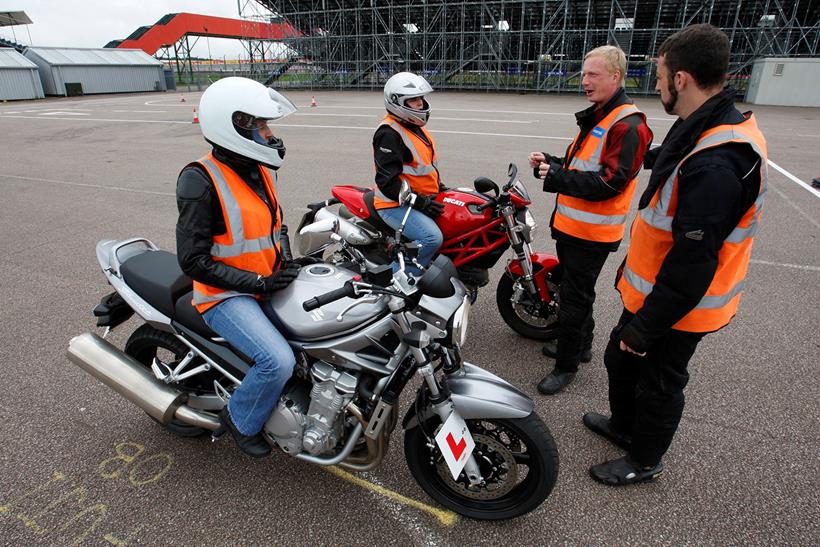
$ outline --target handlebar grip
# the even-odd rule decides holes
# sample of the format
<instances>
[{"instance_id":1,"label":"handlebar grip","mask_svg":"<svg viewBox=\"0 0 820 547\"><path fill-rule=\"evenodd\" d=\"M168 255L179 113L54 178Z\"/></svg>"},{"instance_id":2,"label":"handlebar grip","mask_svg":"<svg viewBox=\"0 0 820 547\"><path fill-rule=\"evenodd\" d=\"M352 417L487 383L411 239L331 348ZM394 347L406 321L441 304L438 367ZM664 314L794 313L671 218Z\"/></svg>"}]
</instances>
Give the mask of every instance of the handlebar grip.
<instances>
[{"instance_id":1,"label":"handlebar grip","mask_svg":"<svg viewBox=\"0 0 820 547\"><path fill-rule=\"evenodd\" d=\"M351 297L355 296L355 290L351 282L347 281L343 287L317 296L303 302L302 306L305 311L311 311L327 304L346 297Z\"/></svg>"}]
</instances>

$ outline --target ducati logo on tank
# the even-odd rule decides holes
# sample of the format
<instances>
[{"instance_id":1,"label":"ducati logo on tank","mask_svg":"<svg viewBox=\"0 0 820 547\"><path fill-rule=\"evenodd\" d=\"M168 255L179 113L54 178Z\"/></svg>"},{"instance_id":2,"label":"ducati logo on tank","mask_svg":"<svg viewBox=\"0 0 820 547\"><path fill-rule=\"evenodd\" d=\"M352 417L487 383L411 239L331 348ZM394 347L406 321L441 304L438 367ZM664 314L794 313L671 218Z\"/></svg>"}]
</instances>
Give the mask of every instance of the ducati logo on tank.
<instances>
[{"instance_id":1,"label":"ducati logo on tank","mask_svg":"<svg viewBox=\"0 0 820 547\"><path fill-rule=\"evenodd\" d=\"M454 412L447 419L435 437L436 442L446 462L454 480L456 480L464 467L475 446L475 443L464 421L458 414Z\"/></svg>"}]
</instances>

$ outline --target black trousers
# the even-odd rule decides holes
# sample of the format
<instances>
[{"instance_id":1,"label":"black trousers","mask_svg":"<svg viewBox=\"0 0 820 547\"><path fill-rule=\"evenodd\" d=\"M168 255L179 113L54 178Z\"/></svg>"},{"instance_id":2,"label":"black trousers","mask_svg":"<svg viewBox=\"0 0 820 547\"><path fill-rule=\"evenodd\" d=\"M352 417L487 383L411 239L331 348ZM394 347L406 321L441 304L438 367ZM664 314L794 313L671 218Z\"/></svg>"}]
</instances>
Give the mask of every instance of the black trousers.
<instances>
[{"instance_id":1,"label":"black trousers","mask_svg":"<svg viewBox=\"0 0 820 547\"><path fill-rule=\"evenodd\" d=\"M672 330L651 345L643 357L620 350L619 332L634 315L625 309L611 334L604 358L609 380L609 398L611 413L611 424L616 430L632 435L631 457L636 463L647 466L657 464L669 448L682 416L685 400L683 391L689 380L688 363L704 334Z\"/></svg>"},{"instance_id":2,"label":"black trousers","mask_svg":"<svg viewBox=\"0 0 820 547\"><path fill-rule=\"evenodd\" d=\"M595 298L595 286L602 268L610 252L606 250L593 249L568 242L557 240L556 245L557 255L563 271L559 288L559 300L557 354L555 367L558 372L577 372L581 352L591 346L594 328L593 309Z\"/></svg>"}]
</instances>

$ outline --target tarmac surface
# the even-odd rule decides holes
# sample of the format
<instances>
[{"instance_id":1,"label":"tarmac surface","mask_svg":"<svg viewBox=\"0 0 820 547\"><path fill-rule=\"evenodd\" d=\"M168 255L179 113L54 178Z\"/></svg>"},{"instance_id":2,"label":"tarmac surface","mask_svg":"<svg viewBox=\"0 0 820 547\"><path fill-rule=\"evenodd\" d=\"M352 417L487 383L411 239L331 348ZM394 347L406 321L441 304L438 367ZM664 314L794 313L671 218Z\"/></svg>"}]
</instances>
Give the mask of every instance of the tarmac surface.
<instances>
[{"instance_id":1,"label":"tarmac surface","mask_svg":"<svg viewBox=\"0 0 820 547\"><path fill-rule=\"evenodd\" d=\"M534 386L553 366L534 341L519 338L500 320L493 292L504 265L496 265L474 308L464 356L527 391L557 440L562 464L554 493L536 511L512 521L491 523L458 518L436 506L413 480L403 460L401 431L394 432L391 448L380 469L353 477L277 454L262 462L243 456L232 442L177 438L154 423L143 412L70 363L65 354L69 338L95 329L91 309L109 290L93 253L97 240L143 236L174 251L175 183L180 168L209 150L191 119L199 93L159 93L58 99L0 104L0 362L3 372L0 403L0 543L6 545L262 545L269 544L310 545L689 544L817 544L820 537L818 386L820 307L820 195L805 184L820 173L820 109L752 107L767 138L772 163L762 228L757 236L740 312L729 327L704 339L691 362L685 415L665 461L666 471L656 482L616 490L591 481L588 466L620 455L619 450L582 427L583 412L608 410L603 348L621 307L612 283L626 246L609 259L599 280L593 357L566 392L549 398L539 395ZM534 199L532 210L539 222L535 250L555 251L547 226L555 197L544 193L527 168L526 155L535 149L561 155L575 132L573 113L588 106L583 97L437 93L432 96L433 115L428 127L437 139L443 180L450 186L468 186L480 174L503 182L508 162L516 162ZM286 92L301 110L277 124L288 149L278 188L288 224L297 225L307 203L328 197L332 184L372 184L371 135L383 112L381 93L316 91L317 108L309 108L312 92ZM659 144L673 121L655 98L638 98ZM119 348L139 323L133 318L108 337ZM648 180L642 173L636 200Z\"/></svg>"}]
</instances>

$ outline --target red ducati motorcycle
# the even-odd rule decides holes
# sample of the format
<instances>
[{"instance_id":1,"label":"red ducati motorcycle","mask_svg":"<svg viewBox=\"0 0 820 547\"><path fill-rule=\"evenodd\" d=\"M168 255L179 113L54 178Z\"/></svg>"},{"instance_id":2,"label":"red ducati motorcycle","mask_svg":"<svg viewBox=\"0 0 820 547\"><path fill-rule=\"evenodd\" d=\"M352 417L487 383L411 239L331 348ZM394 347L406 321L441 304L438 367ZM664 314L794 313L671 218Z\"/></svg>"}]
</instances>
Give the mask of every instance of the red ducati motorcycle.
<instances>
[{"instance_id":1,"label":"red ducati motorcycle","mask_svg":"<svg viewBox=\"0 0 820 547\"><path fill-rule=\"evenodd\" d=\"M444 205L444 212L435 219L445 239L438 253L447 256L457 268L460 279L469 288L471 301L475 301L478 288L489 283L489 271L508 249L512 248L514 256L508 263L497 287L496 300L500 314L509 327L524 337L540 340L552 339L557 335L558 289L560 270L557 256L545 253L533 253L530 246L536 222L528 209L531 200L524 184L518 179L516 165L510 164L507 183L502 187L486 177L479 177L474 182L474 189L465 188L449 189L438 194L436 200ZM332 187L333 198L309 205L297 231L296 244L298 254L321 258L335 264L354 262L363 274L393 261L390 252L402 235L385 224L374 207L374 192L372 188L344 185Z\"/></svg>"}]
</instances>

